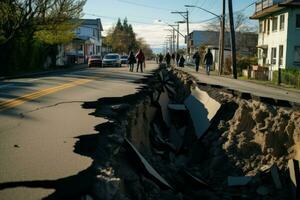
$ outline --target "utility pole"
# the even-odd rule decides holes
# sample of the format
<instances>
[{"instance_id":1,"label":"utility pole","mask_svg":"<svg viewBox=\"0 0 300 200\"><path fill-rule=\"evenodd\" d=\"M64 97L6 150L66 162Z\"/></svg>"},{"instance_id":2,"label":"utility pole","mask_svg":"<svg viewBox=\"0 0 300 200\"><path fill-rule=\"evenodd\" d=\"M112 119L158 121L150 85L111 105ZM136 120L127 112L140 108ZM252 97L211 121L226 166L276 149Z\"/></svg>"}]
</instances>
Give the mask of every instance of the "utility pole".
<instances>
[{"instance_id":1,"label":"utility pole","mask_svg":"<svg viewBox=\"0 0 300 200\"><path fill-rule=\"evenodd\" d=\"M220 31L221 39L221 49L219 49L220 53L219 68L220 71L219 72L220 75L223 74L224 60L224 56L225 40L224 42L225 38L225 10L226 0L222 0L222 8L221 25L221 33Z\"/></svg>"},{"instance_id":2,"label":"utility pole","mask_svg":"<svg viewBox=\"0 0 300 200\"><path fill-rule=\"evenodd\" d=\"M233 78L236 79L237 79L237 74L236 57L236 51L235 36L235 32L233 16L232 4L232 0L228 0L229 17L230 23L231 40L231 51L232 62L233 74Z\"/></svg>"},{"instance_id":3,"label":"utility pole","mask_svg":"<svg viewBox=\"0 0 300 200\"><path fill-rule=\"evenodd\" d=\"M189 12L188 10L184 12L175 11L170 13L175 14L180 14L185 20L187 24L187 35L186 37L187 49L188 58L190 55L190 45L189 30Z\"/></svg>"},{"instance_id":4,"label":"utility pole","mask_svg":"<svg viewBox=\"0 0 300 200\"><path fill-rule=\"evenodd\" d=\"M177 41L177 46L176 51L178 54L179 46L179 22L177 22L177 39L176 37Z\"/></svg>"},{"instance_id":5,"label":"utility pole","mask_svg":"<svg viewBox=\"0 0 300 200\"><path fill-rule=\"evenodd\" d=\"M189 12L187 9L186 14L187 18L186 16L187 26L187 45L188 57L190 57L190 38L189 33L190 35L189 28Z\"/></svg>"}]
</instances>

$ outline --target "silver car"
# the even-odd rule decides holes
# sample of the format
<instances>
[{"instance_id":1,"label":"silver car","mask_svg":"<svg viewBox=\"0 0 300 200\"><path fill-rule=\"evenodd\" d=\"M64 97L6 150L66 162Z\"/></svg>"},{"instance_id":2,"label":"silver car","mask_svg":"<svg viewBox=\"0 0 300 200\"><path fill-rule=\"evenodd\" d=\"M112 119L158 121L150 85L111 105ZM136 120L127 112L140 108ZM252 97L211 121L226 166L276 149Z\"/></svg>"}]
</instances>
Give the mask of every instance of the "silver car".
<instances>
[{"instance_id":1,"label":"silver car","mask_svg":"<svg viewBox=\"0 0 300 200\"><path fill-rule=\"evenodd\" d=\"M115 53L111 53L106 55L105 55L102 61L102 66L104 67L108 66L106 67L121 67L121 62L120 55Z\"/></svg>"}]
</instances>

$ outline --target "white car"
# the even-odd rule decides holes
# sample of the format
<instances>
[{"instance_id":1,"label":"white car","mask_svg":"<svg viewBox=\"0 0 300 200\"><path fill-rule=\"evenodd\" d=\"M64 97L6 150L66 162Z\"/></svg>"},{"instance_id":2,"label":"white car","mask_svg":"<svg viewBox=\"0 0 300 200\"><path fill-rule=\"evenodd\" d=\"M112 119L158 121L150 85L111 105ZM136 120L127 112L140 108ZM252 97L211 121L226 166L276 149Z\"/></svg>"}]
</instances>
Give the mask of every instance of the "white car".
<instances>
[{"instance_id":1,"label":"white car","mask_svg":"<svg viewBox=\"0 0 300 200\"><path fill-rule=\"evenodd\" d=\"M121 67L121 62L120 55L115 53L111 53L106 55L105 55L102 61L102 66L104 67L108 66L106 67Z\"/></svg>"}]
</instances>

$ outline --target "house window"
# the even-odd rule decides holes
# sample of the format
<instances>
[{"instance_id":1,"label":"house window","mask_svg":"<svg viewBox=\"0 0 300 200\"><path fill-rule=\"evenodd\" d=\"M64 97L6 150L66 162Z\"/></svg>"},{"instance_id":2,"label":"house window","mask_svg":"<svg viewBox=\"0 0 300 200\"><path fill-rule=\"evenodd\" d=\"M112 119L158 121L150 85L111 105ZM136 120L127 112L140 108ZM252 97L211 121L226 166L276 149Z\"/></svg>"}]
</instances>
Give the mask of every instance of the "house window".
<instances>
[{"instance_id":1,"label":"house window","mask_svg":"<svg viewBox=\"0 0 300 200\"><path fill-rule=\"evenodd\" d=\"M267 22L267 34L271 33L270 32L270 19L268 19Z\"/></svg>"},{"instance_id":2,"label":"house window","mask_svg":"<svg viewBox=\"0 0 300 200\"><path fill-rule=\"evenodd\" d=\"M279 45L279 66L282 66L283 64L283 45Z\"/></svg>"},{"instance_id":3,"label":"house window","mask_svg":"<svg viewBox=\"0 0 300 200\"><path fill-rule=\"evenodd\" d=\"M296 28L300 28L300 14L297 14L296 17Z\"/></svg>"},{"instance_id":4,"label":"house window","mask_svg":"<svg viewBox=\"0 0 300 200\"><path fill-rule=\"evenodd\" d=\"M300 63L300 46L295 46L294 51L294 64L295 64L299 65Z\"/></svg>"},{"instance_id":5,"label":"house window","mask_svg":"<svg viewBox=\"0 0 300 200\"><path fill-rule=\"evenodd\" d=\"M280 30L284 30L285 17L284 13L283 15L280 15Z\"/></svg>"},{"instance_id":6,"label":"house window","mask_svg":"<svg viewBox=\"0 0 300 200\"><path fill-rule=\"evenodd\" d=\"M274 17L272 21L272 30L273 32L277 31L278 25L278 17Z\"/></svg>"},{"instance_id":7,"label":"house window","mask_svg":"<svg viewBox=\"0 0 300 200\"><path fill-rule=\"evenodd\" d=\"M276 63L276 51L277 49L276 48L272 48L271 51L271 64L275 65Z\"/></svg>"}]
</instances>

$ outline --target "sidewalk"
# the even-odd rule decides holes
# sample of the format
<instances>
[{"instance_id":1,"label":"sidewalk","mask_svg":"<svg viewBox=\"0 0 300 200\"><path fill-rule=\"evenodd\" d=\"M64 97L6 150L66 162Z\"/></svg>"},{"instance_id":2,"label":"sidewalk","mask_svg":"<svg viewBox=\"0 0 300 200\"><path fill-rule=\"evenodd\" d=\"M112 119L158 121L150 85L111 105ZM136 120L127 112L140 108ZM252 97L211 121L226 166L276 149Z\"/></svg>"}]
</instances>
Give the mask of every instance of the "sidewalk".
<instances>
[{"instance_id":1,"label":"sidewalk","mask_svg":"<svg viewBox=\"0 0 300 200\"><path fill-rule=\"evenodd\" d=\"M211 75L207 76L202 68L199 72L195 72L195 68L189 66L184 68L175 68L181 70L190 74L198 80L203 83L217 85L241 92L249 93L255 96L261 97L265 97L274 99L290 101L291 102L300 103L300 90L292 89L288 89L283 87L277 86L271 86L264 84L257 83L249 81L242 80L225 77L220 77L213 73Z\"/></svg>"},{"instance_id":2,"label":"sidewalk","mask_svg":"<svg viewBox=\"0 0 300 200\"><path fill-rule=\"evenodd\" d=\"M86 68L89 66L86 64L77 64L79 65L75 65L68 67L64 67L55 69L43 70L45 71L32 72L21 74L10 76L4 77L0 77L0 81L6 80L9 79L24 78L36 76L40 76L52 73L61 72L65 72L73 70L77 70Z\"/></svg>"}]
</instances>

